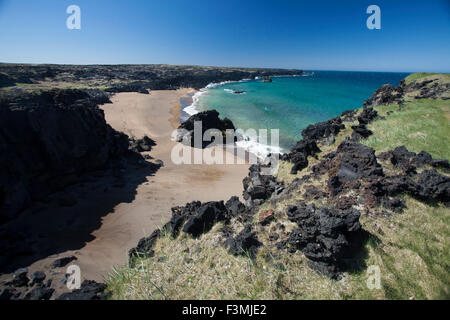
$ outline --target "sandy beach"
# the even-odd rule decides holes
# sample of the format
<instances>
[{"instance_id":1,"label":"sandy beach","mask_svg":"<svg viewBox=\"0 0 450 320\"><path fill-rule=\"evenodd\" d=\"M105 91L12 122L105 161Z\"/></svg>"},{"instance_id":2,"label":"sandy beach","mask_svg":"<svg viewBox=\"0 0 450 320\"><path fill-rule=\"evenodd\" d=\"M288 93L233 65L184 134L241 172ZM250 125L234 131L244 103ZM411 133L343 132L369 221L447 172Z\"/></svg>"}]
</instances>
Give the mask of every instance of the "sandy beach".
<instances>
[{"instance_id":1,"label":"sandy beach","mask_svg":"<svg viewBox=\"0 0 450 320\"><path fill-rule=\"evenodd\" d=\"M127 263L127 253L141 238L149 235L171 217L171 208L196 200L202 201L227 200L232 196L242 196L242 180L248 173L248 165L175 165L171 160L171 150L177 143L170 140L173 130L178 127L181 114L180 98L192 92L192 89L180 89L175 91L153 91L148 95L136 93L121 93L112 97L112 103L101 106L105 113L106 121L114 128L136 138L142 138L145 134L155 140L157 144L149 154L155 159L149 161L161 160L164 164L156 173L136 179L133 173L125 174L126 182L132 186L128 189L114 188L114 182L107 177L100 177L88 180L80 186L73 186L72 193L81 195L77 205L69 207L54 206L53 210L47 210L33 214L33 219L19 219L14 223L22 229L30 228L37 221L50 221L35 232L40 236L39 232L47 237L46 242L59 246L58 254L45 255L45 245L42 246L42 258L35 260L29 267L30 271L51 269L51 263L57 258L74 255L79 259L75 263L80 266L82 279L102 281L113 268ZM64 285L60 283L52 285L57 289L64 290ZM65 217L60 221L54 219L55 210L60 217ZM64 276L64 269L54 271L54 273ZM102 192L105 185L112 186L107 192ZM74 248L67 251L63 248Z\"/></svg>"}]
</instances>

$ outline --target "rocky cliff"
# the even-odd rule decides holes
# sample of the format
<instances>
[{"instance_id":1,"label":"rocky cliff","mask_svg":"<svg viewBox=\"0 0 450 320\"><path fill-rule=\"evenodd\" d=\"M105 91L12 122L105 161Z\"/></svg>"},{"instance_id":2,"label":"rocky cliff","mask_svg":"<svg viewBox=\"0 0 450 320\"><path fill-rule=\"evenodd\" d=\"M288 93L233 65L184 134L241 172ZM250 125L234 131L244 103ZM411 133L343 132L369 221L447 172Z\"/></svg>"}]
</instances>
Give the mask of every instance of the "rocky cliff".
<instances>
[{"instance_id":1,"label":"rocky cliff","mask_svg":"<svg viewBox=\"0 0 450 320\"><path fill-rule=\"evenodd\" d=\"M10 95L0 100L0 164L3 169L0 176L0 221L4 222L13 218L32 202L43 198L69 184L74 183L81 174L105 168L112 159L116 159L128 152L128 137L112 129L105 121L103 111L96 106L109 101L108 95L94 89L85 91L69 89L65 90L55 89L45 92L22 95Z\"/></svg>"}]
</instances>

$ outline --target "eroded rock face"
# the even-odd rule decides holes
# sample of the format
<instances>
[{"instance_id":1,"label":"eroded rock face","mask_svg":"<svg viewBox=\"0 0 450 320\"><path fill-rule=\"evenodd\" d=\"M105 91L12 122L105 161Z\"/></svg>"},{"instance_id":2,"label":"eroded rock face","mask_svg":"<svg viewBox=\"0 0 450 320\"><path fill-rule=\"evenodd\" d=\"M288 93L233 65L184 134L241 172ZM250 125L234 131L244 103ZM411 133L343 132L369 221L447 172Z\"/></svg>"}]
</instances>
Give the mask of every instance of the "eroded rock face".
<instances>
[{"instance_id":1,"label":"eroded rock face","mask_svg":"<svg viewBox=\"0 0 450 320\"><path fill-rule=\"evenodd\" d=\"M4 222L13 218L33 201L38 200L76 181L82 173L105 168L111 159L119 157L128 151L128 138L125 134L114 131L105 121L103 111L97 107L97 103L103 103L110 100L104 93L93 90L63 90L55 89L41 93L7 97L0 100L0 166L5 169L0 172L0 222Z\"/></svg>"},{"instance_id":2,"label":"eroded rock face","mask_svg":"<svg viewBox=\"0 0 450 320\"><path fill-rule=\"evenodd\" d=\"M308 206L302 202L299 205L289 207L287 214L290 220L298 225L299 228L293 230L290 235L288 242L292 249L297 250L301 250L307 258L311 260L311 266L318 271L334 278L338 278L340 271L341 259L350 255L350 256L360 237L361 226L359 222L360 214L356 209L345 210L331 209L324 207L318 208L313 204Z\"/></svg>"},{"instance_id":3,"label":"eroded rock face","mask_svg":"<svg viewBox=\"0 0 450 320\"><path fill-rule=\"evenodd\" d=\"M235 131L235 128L231 120L224 118L223 120L219 118L219 113L215 110L203 111L192 116L179 126L176 141L195 147L205 148L215 142L221 144L227 143L226 130L231 130ZM220 134L221 140L215 141L213 136L211 141L202 141L206 130L214 129L219 137ZM201 123L201 137L194 137L195 131L195 123ZM230 142L236 141L233 135L228 139L233 139ZM201 143L197 146L195 142L196 138Z\"/></svg>"}]
</instances>

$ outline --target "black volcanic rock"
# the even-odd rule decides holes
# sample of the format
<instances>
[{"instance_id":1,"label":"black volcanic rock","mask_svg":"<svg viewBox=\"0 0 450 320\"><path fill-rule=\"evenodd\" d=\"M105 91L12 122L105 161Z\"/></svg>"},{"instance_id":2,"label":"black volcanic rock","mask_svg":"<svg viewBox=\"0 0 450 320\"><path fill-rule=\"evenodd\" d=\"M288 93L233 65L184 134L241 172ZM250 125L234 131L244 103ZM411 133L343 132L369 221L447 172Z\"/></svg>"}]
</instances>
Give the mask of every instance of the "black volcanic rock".
<instances>
[{"instance_id":1,"label":"black volcanic rock","mask_svg":"<svg viewBox=\"0 0 450 320\"><path fill-rule=\"evenodd\" d=\"M147 152L151 151L154 146L156 146L156 142L152 139L147 136L144 136L143 138L136 140L132 138L130 138L130 150L131 150L138 153L143 152Z\"/></svg>"},{"instance_id":2,"label":"black volcanic rock","mask_svg":"<svg viewBox=\"0 0 450 320\"><path fill-rule=\"evenodd\" d=\"M26 268L20 268L14 272L12 281L11 282L14 287L25 287L27 286L29 282L28 273L28 269Z\"/></svg>"},{"instance_id":3,"label":"black volcanic rock","mask_svg":"<svg viewBox=\"0 0 450 320\"><path fill-rule=\"evenodd\" d=\"M223 120L219 118L219 113L215 110L209 110L202 112L198 113L192 116L187 120L179 126L176 141L184 143L193 147L198 147L205 148L215 142L221 144L226 144L226 130L233 130L233 134L235 129L233 123L229 119L225 118ZM222 137L220 141L203 141L204 134L208 130L216 130L218 136ZM201 137L199 137L202 145L196 146L194 145L195 141L194 133L194 129L195 123L201 124ZM232 141L228 142L234 142L235 140L234 136L231 136Z\"/></svg>"},{"instance_id":4,"label":"black volcanic rock","mask_svg":"<svg viewBox=\"0 0 450 320\"><path fill-rule=\"evenodd\" d=\"M313 125L309 125L307 128L302 131L302 135L303 139L305 139L317 141L328 137L332 135L336 136L341 130L345 129L345 125L342 123L342 119L339 117L332 119L325 122L321 122Z\"/></svg>"},{"instance_id":5,"label":"black volcanic rock","mask_svg":"<svg viewBox=\"0 0 450 320\"><path fill-rule=\"evenodd\" d=\"M106 167L111 159L116 158L128 152L128 140L127 136L112 129L105 121L103 111L96 106L109 98L102 93L94 90L53 90L39 93L11 96L0 99L0 165L6 169L0 172L0 222L10 220L33 201L41 199L75 181L80 174Z\"/></svg>"},{"instance_id":6,"label":"black volcanic rock","mask_svg":"<svg viewBox=\"0 0 450 320\"><path fill-rule=\"evenodd\" d=\"M209 202L204 204L198 209L198 213L190 217L186 223L183 228L183 232L187 233L191 235L196 238L202 234L209 231L213 226L216 222L225 221L227 218L227 210L222 200L219 202Z\"/></svg>"},{"instance_id":7,"label":"black volcanic rock","mask_svg":"<svg viewBox=\"0 0 450 320\"><path fill-rule=\"evenodd\" d=\"M361 244L361 226L359 222L360 214L357 210L345 210L331 209L324 207L320 208L316 208L314 204L308 206L302 202L298 205L289 207L287 214L290 220L300 227L293 230L290 234L288 242L292 248L300 250L304 253L307 258L311 260L310 264L312 268L333 278L337 278L340 274L341 260L352 255Z\"/></svg>"},{"instance_id":8,"label":"black volcanic rock","mask_svg":"<svg viewBox=\"0 0 450 320\"><path fill-rule=\"evenodd\" d=\"M9 76L8 75L4 73L0 73L0 88L14 86L15 84L15 83L14 79Z\"/></svg>"},{"instance_id":9,"label":"black volcanic rock","mask_svg":"<svg viewBox=\"0 0 450 320\"><path fill-rule=\"evenodd\" d=\"M249 169L248 177L244 178L243 183L244 189L243 196L246 201L245 206L248 208L252 208L257 206L261 203L270 198L275 191L280 188L283 188L283 184L278 182L274 176L261 174L261 164L256 165L252 165Z\"/></svg>"},{"instance_id":10,"label":"black volcanic rock","mask_svg":"<svg viewBox=\"0 0 450 320\"><path fill-rule=\"evenodd\" d=\"M367 128L368 127L364 124L360 124L356 126L352 126L353 131L352 134L352 139L356 140L354 141L359 141L360 139L364 139L368 137L373 134L373 132Z\"/></svg>"},{"instance_id":11,"label":"black volcanic rock","mask_svg":"<svg viewBox=\"0 0 450 320\"><path fill-rule=\"evenodd\" d=\"M130 267L134 266L135 260L137 258L152 257L154 256L154 252L153 248L156 243L156 242L161 236L161 230L157 228L150 236L150 237L140 239L138 243L137 247L130 249L128 254Z\"/></svg>"},{"instance_id":12,"label":"black volcanic rock","mask_svg":"<svg viewBox=\"0 0 450 320\"><path fill-rule=\"evenodd\" d=\"M395 103L401 103L403 96L403 87L398 87L396 88L389 84L387 84L376 90L372 97L365 101L363 105L365 107L390 104Z\"/></svg>"},{"instance_id":13,"label":"black volcanic rock","mask_svg":"<svg viewBox=\"0 0 450 320\"><path fill-rule=\"evenodd\" d=\"M372 108L367 107L366 106L358 117L358 120L360 124L364 124L367 125L378 117L378 112Z\"/></svg>"},{"instance_id":14,"label":"black volcanic rock","mask_svg":"<svg viewBox=\"0 0 450 320\"><path fill-rule=\"evenodd\" d=\"M235 238L231 237L228 238L225 243L225 247L227 247L229 253L236 256L240 255L247 256L254 260L258 249L262 244L258 240L256 233L252 231L253 225L247 225Z\"/></svg>"},{"instance_id":15,"label":"black volcanic rock","mask_svg":"<svg viewBox=\"0 0 450 320\"><path fill-rule=\"evenodd\" d=\"M69 293L64 293L55 300L76 300L74 301L81 300L106 300L106 295L105 291L106 289L106 285L101 283L96 282L91 280L85 280L81 285L80 289L74 290Z\"/></svg>"},{"instance_id":16,"label":"black volcanic rock","mask_svg":"<svg viewBox=\"0 0 450 320\"><path fill-rule=\"evenodd\" d=\"M42 286L37 286L30 291L25 295L24 300L50 300L50 299L53 294L55 290L51 288L41 287Z\"/></svg>"}]
</instances>

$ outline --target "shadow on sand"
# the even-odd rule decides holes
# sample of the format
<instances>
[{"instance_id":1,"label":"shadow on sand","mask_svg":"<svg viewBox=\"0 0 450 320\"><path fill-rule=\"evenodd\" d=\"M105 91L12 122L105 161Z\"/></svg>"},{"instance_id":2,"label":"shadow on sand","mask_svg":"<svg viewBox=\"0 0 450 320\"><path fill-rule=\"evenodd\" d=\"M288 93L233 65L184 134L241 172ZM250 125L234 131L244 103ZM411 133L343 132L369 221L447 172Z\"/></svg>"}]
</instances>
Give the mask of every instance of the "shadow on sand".
<instances>
[{"instance_id":1,"label":"shadow on sand","mask_svg":"<svg viewBox=\"0 0 450 320\"><path fill-rule=\"evenodd\" d=\"M121 203L131 203L135 198L138 186L148 181L147 178L154 175L161 166L140 160L127 165L126 170L115 167L80 177L80 182L50 196L43 202L36 203L14 220L0 227L0 273L9 273L32 264L37 261L59 253L81 249L89 242L96 238L91 234L102 226L102 218L109 214L114 214L114 208Z\"/></svg>"}]
</instances>

